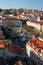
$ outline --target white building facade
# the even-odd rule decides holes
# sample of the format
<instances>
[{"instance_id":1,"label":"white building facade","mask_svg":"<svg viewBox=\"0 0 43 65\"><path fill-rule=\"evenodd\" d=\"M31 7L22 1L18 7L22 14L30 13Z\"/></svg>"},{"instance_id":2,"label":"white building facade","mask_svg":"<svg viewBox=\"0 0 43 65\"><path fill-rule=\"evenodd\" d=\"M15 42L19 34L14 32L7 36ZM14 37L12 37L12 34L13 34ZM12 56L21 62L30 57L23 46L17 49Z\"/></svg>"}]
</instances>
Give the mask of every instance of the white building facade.
<instances>
[{"instance_id":1,"label":"white building facade","mask_svg":"<svg viewBox=\"0 0 43 65\"><path fill-rule=\"evenodd\" d=\"M28 43L26 44L26 51L27 51L27 54L30 59L34 62L35 65L43 65L43 50L41 50L42 51L42 54L41 53L40 54L38 53L38 49L36 51L33 49L34 47L33 48L30 46L30 43ZM35 47L36 47L36 46Z\"/></svg>"},{"instance_id":2,"label":"white building facade","mask_svg":"<svg viewBox=\"0 0 43 65\"><path fill-rule=\"evenodd\" d=\"M32 21L28 21L26 22L27 26L33 26L36 30L41 31L43 32L43 22L42 24L39 22Z\"/></svg>"}]
</instances>

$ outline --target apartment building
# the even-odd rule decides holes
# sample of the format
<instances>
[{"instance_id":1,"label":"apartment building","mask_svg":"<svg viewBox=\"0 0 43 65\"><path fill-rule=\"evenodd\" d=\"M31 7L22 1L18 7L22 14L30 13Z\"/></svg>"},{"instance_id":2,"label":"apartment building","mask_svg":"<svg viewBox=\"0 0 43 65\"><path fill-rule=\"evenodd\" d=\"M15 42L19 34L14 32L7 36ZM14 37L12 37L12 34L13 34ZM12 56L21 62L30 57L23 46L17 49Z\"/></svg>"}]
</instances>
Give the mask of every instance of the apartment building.
<instances>
[{"instance_id":1,"label":"apartment building","mask_svg":"<svg viewBox=\"0 0 43 65\"><path fill-rule=\"evenodd\" d=\"M37 20L38 21L33 20L29 20L25 23L27 23L27 26L32 26L37 30L43 32L43 17L42 19L38 17Z\"/></svg>"},{"instance_id":2,"label":"apartment building","mask_svg":"<svg viewBox=\"0 0 43 65\"><path fill-rule=\"evenodd\" d=\"M32 40L28 41L26 45L26 49L28 57L30 57L30 58L34 63L36 65L43 65L43 40L41 39L35 39L37 40Z\"/></svg>"},{"instance_id":3,"label":"apartment building","mask_svg":"<svg viewBox=\"0 0 43 65\"><path fill-rule=\"evenodd\" d=\"M6 26L4 27L8 26L17 31L21 32L22 25L22 21L18 19L16 19L12 17L6 16L8 17L6 17L2 19L0 19L0 26Z\"/></svg>"}]
</instances>

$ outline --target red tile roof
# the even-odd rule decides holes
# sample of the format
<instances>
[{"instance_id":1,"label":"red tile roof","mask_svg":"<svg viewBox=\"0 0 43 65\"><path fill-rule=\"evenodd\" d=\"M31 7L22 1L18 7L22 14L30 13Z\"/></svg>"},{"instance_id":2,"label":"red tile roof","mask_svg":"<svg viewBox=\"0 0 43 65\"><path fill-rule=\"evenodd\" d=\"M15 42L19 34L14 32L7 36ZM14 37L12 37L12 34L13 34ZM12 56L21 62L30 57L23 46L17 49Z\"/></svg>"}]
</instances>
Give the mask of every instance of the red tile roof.
<instances>
[{"instance_id":1,"label":"red tile roof","mask_svg":"<svg viewBox=\"0 0 43 65\"><path fill-rule=\"evenodd\" d=\"M43 48L43 42L39 40L30 40L30 42L31 46L36 45L37 45L38 48Z\"/></svg>"},{"instance_id":2,"label":"red tile roof","mask_svg":"<svg viewBox=\"0 0 43 65\"><path fill-rule=\"evenodd\" d=\"M2 44L0 44L0 48L5 48L5 46L2 42Z\"/></svg>"},{"instance_id":3,"label":"red tile roof","mask_svg":"<svg viewBox=\"0 0 43 65\"><path fill-rule=\"evenodd\" d=\"M4 43L3 41L1 44L0 42L0 48L8 48L8 50L14 54L21 55L25 55L25 54L24 50L20 47L16 46L15 43L12 43L12 45Z\"/></svg>"},{"instance_id":4,"label":"red tile roof","mask_svg":"<svg viewBox=\"0 0 43 65\"><path fill-rule=\"evenodd\" d=\"M12 43L12 45L4 43L3 41L1 44L0 42L0 48L8 48L9 51L14 54L20 55L22 55L20 56L25 55L25 51L20 47L15 45L15 43Z\"/></svg>"},{"instance_id":5,"label":"red tile roof","mask_svg":"<svg viewBox=\"0 0 43 65\"><path fill-rule=\"evenodd\" d=\"M43 48L43 42L39 41L41 40L36 40L36 44L40 45L38 46L42 48Z\"/></svg>"},{"instance_id":6,"label":"red tile roof","mask_svg":"<svg viewBox=\"0 0 43 65\"><path fill-rule=\"evenodd\" d=\"M9 51L13 53L13 54L24 55L25 54L23 50L24 49L22 49L19 47L15 45L15 47L12 43L12 45L6 45L5 47L9 49Z\"/></svg>"}]
</instances>

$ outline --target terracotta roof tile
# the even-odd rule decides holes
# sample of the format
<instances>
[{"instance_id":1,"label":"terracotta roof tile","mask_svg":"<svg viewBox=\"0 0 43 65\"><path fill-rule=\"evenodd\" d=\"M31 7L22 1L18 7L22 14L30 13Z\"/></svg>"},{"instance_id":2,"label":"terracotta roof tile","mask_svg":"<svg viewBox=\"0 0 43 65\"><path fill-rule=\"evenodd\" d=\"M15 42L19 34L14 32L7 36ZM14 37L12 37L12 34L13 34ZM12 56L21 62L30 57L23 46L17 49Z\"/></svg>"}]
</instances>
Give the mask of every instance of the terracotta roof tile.
<instances>
[{"instance_id":1,"label":"terracotta roof tile","mask_svg":"<svg viewBox=\"0 0 43 65\"><path fill-rule=\"evenodd\" d=\"M9 49L9 51L13 53L13 54L24 55L25 54L22 48L15 45L14 44L10 45L9 44L4 46Z\"/></svg>"},{"instance_id":2,"label":"terracotta roof tile","mask_svg":"<svg viewBox=\"0 0 43 65\"><path fill-rule=\"evenodd\" d=\"M32 45L35 44L36 45L40 48L43 48L43 42L39 40L31 40L30 43ZM33 44L32 44L32 43L33 43Z\"/></svg>"},{"instance_id":3,"label":"terracotta roof tile","mask_svg":"<svg viewBox=\"0 0 43 65\"><path fill-rule=\"evenodd\" d=\"M5 48L5 46L2 42L2 44L0 44L0 48Z\"/></svg>"}]
</instances>

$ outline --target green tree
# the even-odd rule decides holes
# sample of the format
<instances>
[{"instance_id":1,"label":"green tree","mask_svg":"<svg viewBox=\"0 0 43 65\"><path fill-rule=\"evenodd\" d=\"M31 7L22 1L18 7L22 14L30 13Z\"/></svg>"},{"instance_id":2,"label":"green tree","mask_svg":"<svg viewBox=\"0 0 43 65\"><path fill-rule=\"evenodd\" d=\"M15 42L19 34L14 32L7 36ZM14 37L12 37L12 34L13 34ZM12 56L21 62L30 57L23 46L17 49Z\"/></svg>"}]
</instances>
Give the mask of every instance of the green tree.
<instances>
[{"instance_id":1,"label":"green tree","mask_svg":"<svg viewBox=\"0 0 43 65\"><path fill-rule=\"evenodd\" d=\"M5 10L4 14L13 14L9 11L11 10Z\"/></svg>"}]
</instances>

